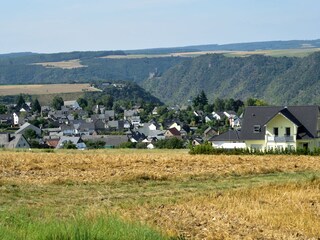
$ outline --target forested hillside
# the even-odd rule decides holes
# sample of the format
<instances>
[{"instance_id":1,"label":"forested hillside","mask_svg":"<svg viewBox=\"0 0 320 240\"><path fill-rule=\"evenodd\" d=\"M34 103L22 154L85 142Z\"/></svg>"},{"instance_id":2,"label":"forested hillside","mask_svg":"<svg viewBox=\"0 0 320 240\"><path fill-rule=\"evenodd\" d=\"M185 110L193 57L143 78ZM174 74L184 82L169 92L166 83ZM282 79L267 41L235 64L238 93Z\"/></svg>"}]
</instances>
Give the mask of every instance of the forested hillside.
<instances>
[{"instance_id":1,"label":"forested hillside","mask_svg":"<svg viewBox=\"0 0 320 240\"><path fill-rule=\"evenodd\" d=\"M0 84L26 84L49 83L70 83L83 82L87 83L111 81L128 81L136 83L143 87L163 102L185 104L204 89L210 101L216 98L231 98L244 100L252 97L262 99L271 104L320 104L320 58L320 53L315 53L302 58L292 57L274 57L259 55L253 55L245 57L228 57L216 54L208 54L197 57L170 57L158 55L150 56L151 55L125 56L127 52L121 51L100 51L96 52L76 52L51 54L19 53L0 55ZM206 45L168 49L158 49L142 50L146 53L163 53L173 51L181 51L230 50L241 49L245 50L293 48L304 49L317 49L320 45L320 40L313 40L309 41L288 41L266 42L219 45ZM121 55L110 59L109 55ZM129 53L139 53L139 49Z\"/></svg>"},{"instance_id":2,"label":"forested hillside","mask_svg":"<svg viewBox=\"0 0 320 240\"><path fill-rule=\"evenodd\" d=\"M101 58L110 55L124 55L123 51L102 51L100 52L79 52L48 54L15 54L3 55L0 59L0 84L24 84L47 83L59 83L88 82L99 80L130 80L138 83L149 77L150 73L156 75L164 72L174 65L183 61L184 59L177 57L144 58L136 59L117 59ZM50 68L33 64L53 62L68 61L71 60L78 60L84 66L72 69Z\"/></svg>"},{"instance_id":3,"label":"forested hillside","mask_svg":"<svg viewBox=\"0 0 320 240\"><path fill-rule=\"evenodd\" d=\"M210 100L217 98L234 98L245 99L249 97L255 97L263 99L272 104L320 104L320 51L304 58L294 58L282 57L278 58L259 55L247 57L229 58L222 55L205 55L193 59L189 59L173 67L160 77L155 77L144 82L144 87L161 100L167 103L185 103L201 91L204 90Z\"/></svg>"}]
</instances>

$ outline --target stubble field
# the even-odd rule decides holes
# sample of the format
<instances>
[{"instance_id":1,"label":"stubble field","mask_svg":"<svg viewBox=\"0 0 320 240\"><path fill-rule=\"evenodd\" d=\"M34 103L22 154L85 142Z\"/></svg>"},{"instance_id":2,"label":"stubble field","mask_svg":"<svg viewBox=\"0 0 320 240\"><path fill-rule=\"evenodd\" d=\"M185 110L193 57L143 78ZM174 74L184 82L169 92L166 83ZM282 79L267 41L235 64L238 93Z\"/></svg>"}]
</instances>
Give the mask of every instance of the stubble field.
<instances>
[{"instance_id":1,"label":"stubble field","mask_svg":"<svg viewBox=\"0 0 320 240\"><path fill-rule=\"evenodd\" d=\"M0 96L17 95L21 94L36 95L48 95L55 94L87 92L100 91L99 89L90 86L90 84L41 84L37 85L4 85L0 86Z\"/></svg>"},{"instance_id":2,"label":"stubble field","mask_svg":"<svg viewBox=\"0 0 320 240\"><path fill-rule=\"evenodd\" d=\"M29 231L22 223L36 221L50 222L59 219L71 219L79 215L94 222L99 216L110 215L117 216L124 222L141 224L156 231L166 239L172 237L183 239L315 239L320 238L320 157L300 156L217 156L189 155L187 150L171 151L117 150L101 150L97 151L22 152L0 151L0 230L4 229L8 233L15 231L24 234Z\"/></svg>"}]
</instances>

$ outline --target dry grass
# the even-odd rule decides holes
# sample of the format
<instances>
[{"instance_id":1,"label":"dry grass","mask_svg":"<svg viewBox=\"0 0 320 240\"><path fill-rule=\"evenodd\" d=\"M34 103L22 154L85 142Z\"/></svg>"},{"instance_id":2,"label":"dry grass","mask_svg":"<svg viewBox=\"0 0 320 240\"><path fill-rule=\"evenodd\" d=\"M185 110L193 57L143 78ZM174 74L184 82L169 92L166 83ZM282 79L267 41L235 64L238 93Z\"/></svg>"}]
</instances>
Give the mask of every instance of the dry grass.
<instances>
[{"instance_id":1,"label":"dry grass","mask_svg":"<svg viewBox=\"0 0 320 240\"><path fill-rule=\"evenodd\" d=\"M39 152L20 152L4 151L0 152L0 203L4 206L13 204L18 201L20 205L41 209L45 206L53 209L61 217L72 213L74 208L83 209L93 215L97 212L108 210L122 215L125 219L136 220L155 227L171 235L178 235L193 239L314 239L320 236L320 164L319 157L301 156L207 156L189 155L186 150L170 151L100 150L102 151L63 151L51 153Z\"/></svg>"},{"instance_id":2,"label":"dry grass","mask_svg":"<svg viewBox=\"0 0 320 240\"><path fill-rule=\"evenodd\" d=\"M42 85L6 85L0 86L0 96L13 95L23 94L36 95L42 95L55 94L68 93L85 92L100 91L100 90L90 86L90 84L44 84Z\"/></svg>"},{"instance_id":3,"label":"dry grass","mask_svg":"<svg viewBox=\"0 0 320 240\"><path fill-rule=\"evenodd\" d=\"M86 65L82 65L79 59L76 59L67 61L53 62L49 62L35 63L31 65L40 65L47 68L54 68L71 69L87 67Z\"/></svg>"},{"instance_id":4,"label":"dry grass","mask_svg":"<svg viewBox=\"0 0 320 240\"><path fill-rule=\"evenodd\" d=\"M185 180L191 177L196 178L235 176L251 174L262 174L278 172L300 172L310 170L320 170L320 162L317 157L303 156L237 156L189 155L186 150L180 151L173 151L169 153L166 151L157 151L112 150L108 151L92 151L80 152L78 151L49 153L41 152L37 153L29 152L15 152L5 151L1 152L0 161L0 166L3 168L2 179L10 179L22 183L28 182L35 183L49 183L58 179L71 179L78 182L102 182L127 181L136 179L144 175L148 175L152 179Z\"/></svg>"}]
</instances>

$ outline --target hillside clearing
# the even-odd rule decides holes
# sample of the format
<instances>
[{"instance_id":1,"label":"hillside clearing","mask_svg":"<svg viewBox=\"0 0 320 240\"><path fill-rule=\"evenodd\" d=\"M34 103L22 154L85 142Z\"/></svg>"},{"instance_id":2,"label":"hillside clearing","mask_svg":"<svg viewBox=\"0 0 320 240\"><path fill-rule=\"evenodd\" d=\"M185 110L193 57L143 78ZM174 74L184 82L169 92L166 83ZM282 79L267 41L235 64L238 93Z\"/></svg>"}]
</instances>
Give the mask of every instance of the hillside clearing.
<instances>
[{"instance_id":1,"label":"hillside clearing","mask_svg":"<svg viewBox=\"0 0 320 240\"><path fill-rule=\"evenodd\" d=\"M86 65L82 65L79 59L76 59L72 60L56 62L49 62L35 63L30 65L38 65L42 66L46 68L54 68L69 69L73 69L87 67Z\"/></svg>"},{"instance_id":2,"label":"hillside clearing","mask_svg":"<svg viewBox=\"0 0 320 240\"><path fill-rule=\"evenodd\" d=\"M98 89L93 87L88 84L42 84L40 85L1 85L0 88L0 96L6 96L23 94L34 95L59 94L62 93L90 92L101 91Z\"/></svg>"},{"instance_id":3,"label":"hillside clearing","mask_svg":"<svg viewBox=\"0 0 320 240\"><path fill-rule=\"evenodd\" d=\"M16 226L20 217L30 221L42 219L47 221L58 218L67 219L80 213L90 219L103 215L114 214L129 222L139 222L171 236L178 236L193 239L308 239L320 236L320 162L318 157L302 156L207 156L189 155L186 150L171 151L121 150L101 150L97 151L62 151L54 152L28 151L24 152L2 151L0 157L0 199L2 215L7 217L0 217L0 227L13 217L17 220L12 225ZM23 212L20 208L26 208Z\"/></svg>"}]
</instances>

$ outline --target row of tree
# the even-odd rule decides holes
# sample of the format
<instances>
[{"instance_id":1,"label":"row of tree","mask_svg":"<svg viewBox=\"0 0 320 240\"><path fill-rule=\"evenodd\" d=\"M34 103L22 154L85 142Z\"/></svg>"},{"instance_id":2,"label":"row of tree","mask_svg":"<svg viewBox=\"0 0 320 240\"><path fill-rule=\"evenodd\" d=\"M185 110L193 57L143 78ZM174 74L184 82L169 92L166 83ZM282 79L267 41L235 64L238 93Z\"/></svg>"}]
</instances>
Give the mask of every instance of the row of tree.
<instances>
[{"instance_id":1,"label":"row of tree","mask_svg":"<svg viewBox=\"0 0 320 240\"><path fill-rule=\"evenodd\" d=\"M192 104L195 110L200 110L205 112L206 113L210 113L214 111L218 112L227 110L230 111L234 111L238 113L242 112L246 106L264 106L268 105L266 102L260 99L254 98L249 98L245 101L243 101L239 99L236 100L232 98L223 99L219 98L216 98L213 102L212 104L208 103L208 99L204 91L203 90L193 99Z\"/></svg>"}]
</instances>

